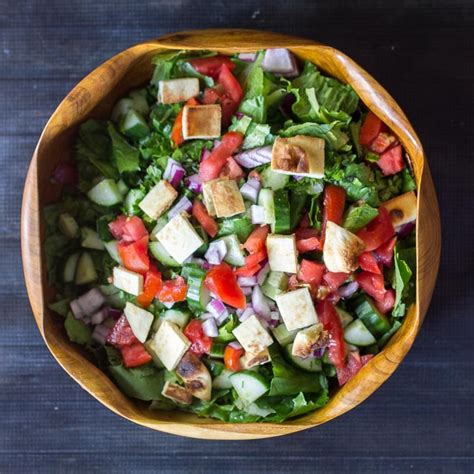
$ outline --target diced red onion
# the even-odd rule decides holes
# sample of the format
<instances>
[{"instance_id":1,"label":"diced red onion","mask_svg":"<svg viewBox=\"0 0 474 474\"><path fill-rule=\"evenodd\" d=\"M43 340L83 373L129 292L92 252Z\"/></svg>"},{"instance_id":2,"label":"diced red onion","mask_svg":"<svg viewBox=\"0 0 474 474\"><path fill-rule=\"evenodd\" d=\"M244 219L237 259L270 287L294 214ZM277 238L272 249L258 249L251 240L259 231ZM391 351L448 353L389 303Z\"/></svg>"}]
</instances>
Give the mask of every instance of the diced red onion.
<instances>
[{"instance_id":1,"label":"diced red onion","mask_svg":"<svg viewBox=\"0 0 474 474\"><path fill-rule=\"evenodd\" d=\"M270 317L270 308L267 302L266 298L263 294L259 286L258 285L254 287L252 294L252 305L254 310L257 315L266 317Z\"/></svg>"},{"instance_id":2,"label":"diced red onion","mask_svg":"<svg viewBox=\"0 0 474 474\"><path fill-rule=\"evenodd\" d=\"M107 315L112 318L116 320L120 318L123 313L123 311L115 308L109 307L107 307Z\"/></svg>"},{"instance_id":3,"label":"diced red onion","mask_svg":"<svg viewBox=\"0 0 474 474\"><path fill-rule=\"evenodd\" d=\"M73 313L76 319L83 319L88 316L91 316L100 309L100 308L106 301L104 296L98 288L93 288L78 298L70 302L70 306Z\"/></svg>"},{"instance_id":4,"label":"diced red onion","mask_svg":"<svg viewBox=\"0 0 474 474\"><path fill-rule=\"evenodd\" d=\"M196 174L189 176L186 180L186 185L188 189L197 194L201 193L202 191L202 181L198 174Z\"/></svg>"},{"instance_id":5,"label":"diced red onion","mask_svg":"<svg viewBox=\"0 0 474 474\"><path fill-rule=\"evenodd\" d=\"M253 307L249 306L248 306L239 317L239 321L242 322L243 322L255 313Z\"/></svg>"},{"instance_id":6,"label":"diced red onion","mask_svg":"<svg viewBox=\"0 0 474 474\"><path fill-rule=\"evenodd\" d=\"M91 316L91 322L93 325L97 325L102 323L106 318L108 314L108 311L104 308L102 308Z\"/></svg>"},{"instance_id":7,"label":"diced red onion","mask_svg":"<svg viewBox=\"0 0 474 474\"><path fill-rule=\"evenodd\" d=\"M299 181L305 178L303 177L305 176L292 175L294 176L292 176L295 181Z\"/></svg>"},{"instance_id":8,"label":"diced red onion","mask_svg":"<svg viewBox=\"0 0 474 474\"><path fill-rule=\"evenodd\" d=\"M77 184L78 178L78 174L76 168L72 164L64 162L60 162L55 168L52 173L52 179L57 182L63 185L69 185L73 186Z\"/></svg>"},{"instance_id":9,"label":"diced red onion","mask_svg":"<svg viewBox=\"0 0 474 474\"><path fill-rule=\"evenodd\" d=\"M264 58L262 62L262 68L266 71L281 75L288 77L293 77L298 74L298 68L293 54L287 49L283 48L273 48L266 50Z\"/></svg>"},{"instance_id":10,"label":"diced red onion","mask_svg":"<svg viewBox=\"0 0 474 474\"><path fill-rule=\"evenodd\" d=\"M168 215L168 219L170 220L182 212L190 212L192 209L192 204L190 200L185 196L184 196L169 210Z\"/></svg>"},{"instance_id":11,"label":"diced red onion","mask_svg":"<svg viewBox=\"0 0 474 474\"><path fill-rule=\"evenodd\" d=\"M343 286L338 289L339 296L342 298L348 298L354 294L358 289L360 285L355 281L353 281Z\"/></svg>"},{"instance_id":12,"label":"diced red onion","mask_svg":"<svg viewBox=\"0 0 474 474\"><path fill-rule=\"evenodd\" d=\"M100 324L96 326L95 327L92 333L92 338L100 344L105 345L107 337L109 336L112 330L112 329Z\"/></svg>"},{"instance_id":13,"label":"diced red onion","mask_svg":"<svg viewBox=\"0 0 474 474\"><path fill-rule=\"evenodd\" d=\"M238 350L242 349L242 347L240 343L236 341L233 341L228 344L228 345L233 348L233 349Z\"/></svg>"},{"instance_id":14,"label":"diced red onion","mask_svg":"<svg viewBox=\"0 0 474 474\"><path fill-rule=\"evenodd\" d=\"M225 257L227 253L227 248L225 242L222 240L219 240L211 242L204 256L209 264L217 265L221 263Z\"/></svg>"},{"instance_id":15,"label":"diced red onion","mask_svg":"<svg viewBox=\"0 0 474 474\"><path fill-rule=\"evenodd\" d=\"M252 294L252 287L242 287L241 289L243 294L246 296L248 296Z\"/></svg>"},{"instance_id":16,"label":"diced red onion","mask_svg":"<svg viewBox=\"0 0 474 474\"><path fill-rule=\"evenodd\" d=\"M206 320L205 320L202 326L204 333L209 337L217 337L218 335L218 330L217 326L216 321L214 318L210 318Z\"/></svg>"},{"instance_id":17,"label":"diced red onion","mask_svg":"<svg viewBox=\"0 0 474 474\"><path fill-rule=\"evenodd\" d=\"M250 63L255 61L256 57L256 53L248 52L250 53L240 53L238 56L239 59L244 62L248 62Z\"/></svg>"},{"instance_id":18,"label":"diced red onion","mask_svg":"<svg viewBox=\"0 0 474 474\"><path fill-rule=\"evenodd\" d=\"M236 308L236 313L239 318L242 313L243 315L244 310L245 312L245 307L244 309L240 308L238 308L237 310Z\"/></svg>"},{"instance_id":19,"label":"diced red onion","mask_svg":"<svg viewBox=\"0 0 474 474\"><path fill-rule=\"evenodd\" d=\"M259 147L244 151L234 155L234 159L237 163L246 168L253 168L260 165L270 163L272 154L272 146L267 146L265 147Z\"/></svg>"},{"instance_id":20,"label":"diced red onion","mask_svg":"<svg viewBox=\"0 0 474 474\"><path fill-rule=\"evenodd\" d=\"M205 148L203 148L201 155L201 161L208 159L211 154L211 151Z\"/></svg>"},{"instance_id":21,"label":"diced red onion","mask_svg":"<svg viewBox=\"0 0 474 474\"><path fill-rule=\"evenodd\" d=\"M223 316L227 317L228 315L228 311L226 307L223 302L217 299L212 299L208 304L205 309L217 319L221 318Z\"/></svg>"},{"instance_id":22,"label":"diced red onion","mask_svg":"<svg viewBox=\"0 0 474 474\"><path fill-rule=\"evenodd\" d=\"M263 206L257 205L251 205L250 208L250 216L252 224L263 224L266 222L265 215L265 210Z\"/></svg>"},{"instance_id":23,"label":"diced red onion","mask_svg":"<svg viewBox=\"0 0 474 474\"><path fill-rule=\"evenodd\" d=\"M247 180L247 184L254 188L258 191L260 191L261 187L261 183L258 179L254 178L250 178Z\"/></svg>"},{"instance_id":24,"label":"diced red onion","mask_svg":"<svg viewBox=\"0 0 474 474\"><path fill-rule=\"evenodd\" d=\"M321 347L323 348L318 348L314 349L313 353L313 357L316 358L320 358L324 355L325 349L325 347Z\"/></svg>"},{"instance_id":25,"label":"diced red onion","mask_svg":"<svg viewBox=\"0 0 474 474\"><path fill-rule=\"evenodd\" d=\"M202 321L205 321L209 319L215 319L215 317L212 313L208 312L204 312L206 313L202 313L199 317Z\"/></svg>"},{"instance_id":26,"label":"diced red onion","mask_svg":"<svg viewBox=\"0 0 474 474\"><path fill-rule=\"evenodd\" d=\"M203 269L207 271L210 270L211 266L208 262L204 262L202 266ZM211 292L211 296L213 295Z\"/></svg>"},{"instance_id":27,"label":"diced red onion","mask_svg":"<svg viewBox=\"0 0 474 474\"><path fill-rule=\"evenodd\" d=\"M415 220L401 226L397 229L397 233L400 239L407 237L412 231L415 227L416 226L416 222Z\"/></svg>"},{"instance_id":28,"label":"diced red onion","mask_svg":"<svg viewBox=\"0 0 474 474\"><path fill-rule=\"evenodd\" d=\"M235 115L237 118L238 119L240 120L241 119L246 115L240 112L236 112Z\"/></svg>"},{"instance_id":29,"label":"diced red onion","mask_svg":"<svg viewBox=\"0 0 474 474\"><path fill-rule=\"evenodd\" d=\"M278 321L280 320L280 315L279 311L271 311L270 316L271 320Z\"/></svg>"},{"instance_id":30,"label":"diced red onion","mask_svg":"<svg viewBox=\"0 0 474 474\"><path fill-rule=\"evenodd\" d=\"M248 183L244 183L240 189L240 191L243 197L253 202L254 203L256 203L258 198L259 190L255 188Z\"/></svg>"},{"instance_id":31,"label":"diced red onion","mask_svg":"<svg viewBox=\"0 0 474 474\"><path fill-rule=\"evenodd\" d=\"M267 321L267 325L272 328L276 328L280 323L279 320L278 320L271 319Z\"/></svg>"},{"instance_id":32,"label":"diced red onion","mask_svg":"<svg viewBox=\"0 0 474 474\"><path fill-rule=\"evenodd\" d=\"M237 283L242 287L252 287L256 285L257 283L257 277L255 276L239 276L237 279Z\"/></svg>"},{"instance_id":33,"label":"diced red onion","mask_svg":"<svg viewBox=\"0 0 474 474\"><path fill-rule=\"evenodd\" d=\"M185 172L184 168L175 160L169 157L166 168L163 174L163 179L168 180L172 186L176 187L184 176Z\"/></svg>"},{"instance_id":34,"label":"diced red onion","mask_svg":"<svg viewBox=\"0 0 474 474\"><path fill-rule=\"evenodd\" d=\"M266 298L266 299L271 311L276 311L277 309L277 307L276 302L269 298Z\"/></svg>"},{"instance_id":35,"label":"diced red onion","mask_svg":"<svg viewBox=\"0 0 474 474\"><path fill-rule=\"evenodd\" d=\"M221 142L220 140L214 140L213 149L213 150L220 146Z\"/></svg>"},{"instance_id":36,"label":"diced red onion","mask_svg":"<svg viewBox=\"0 0 474 474\"><path fill-rule=\"evenodd\" d=\"M260 270L257 274L257 283L261 286L264 282L267 276L270 271L270 267L268 261Z\"/></svg>"}]
</instances>

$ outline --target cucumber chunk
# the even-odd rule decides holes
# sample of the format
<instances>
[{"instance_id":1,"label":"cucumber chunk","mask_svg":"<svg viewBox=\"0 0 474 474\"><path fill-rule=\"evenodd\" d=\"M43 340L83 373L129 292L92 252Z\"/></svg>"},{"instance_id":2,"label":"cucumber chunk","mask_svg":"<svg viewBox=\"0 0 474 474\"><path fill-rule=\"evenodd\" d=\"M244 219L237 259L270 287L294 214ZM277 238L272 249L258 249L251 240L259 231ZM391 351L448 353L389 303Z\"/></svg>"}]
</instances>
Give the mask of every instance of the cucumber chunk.
<instances>
[{"instance_id":1,"label":"cucumber chunk","mask_svg":"<svg viewBox=\"0 0 474 474\"><path fill-rule=\"evenodd\" d=\"M88 252L84 252L79 258L75 274L75 283L78 285L90 283L96 280L98 276L91 256Z\"/></svg>"},{"instance_id":2,"label":"cucumber chunk","mask_svg":"<svg viewBox=\"0 0 474 474\"><path fill-rule=\"evenodd\" d=\"M75 238L78 233L79 227L76 221L72 216L67 213L64 213L59 216L58 225L59 230L67 237L71 239Z\"/></svg>"},{"instance_id":3,"label":"cucumber chunk","mask_svg":"<svg viewBox=\"0 0 474 474\"><path fill-rule=\"evenodd\" d=\"M112 240L108 242L104 242L104 246L106 250L109 254L112 259L121 265L122 265L122 261L118 252L117 242L116 240Z\"/></svg>"},{"instance_id":4,"label":"cucumber chunk","mask_svg":"<svg viewBox=\"0 0 474 474\"><path fill-rule=\"evenodd\" d=\"M260 192L258 198L258 205L263 206L264 209L265 223L273 225L275 224L275 217L274 198L274 194L273 190L267 188L263 188Z\"/></svg>"},{"instance_id":5,"label":"cucumber chunk","mask_svg":"<svg viewBox=\"0 0 474 474\"><path fill-rule=\"evenodd\" d=\"M123 197L115 181L111 179L104 179L92 188L91 188L87 194L88 198L95 203L100 205L109 207L117 204L123 201Z\"/></svg>"},{"instance_id":6,"label":"cucumber chunk","mask_svg":"<svg viewBox=\"0 0 474 474\"><path fill-rule=\"evenodd\" d=\"M226 344L217 342L213 342L209 353L210 357L213 357L222 359L224 357L225 347L226 349Z\"/></svg>"},{"instance_id":7,"label":"cucumber chunk","mask_svg":"<svg viewBox=\"0 0 474 474\"><path fill-rule=\"evenodd\" d=\"M290 205L288 195L288 191L282 189L280 190L274 191L274 203L275 223L272 227L272 231L276 233L282 233L290 231Z\"/></svg>"},{"instance_id":8,"label":"cucumber chunk","mask_svg":"<svg viewBox=\"0 0 474 474\"><path fill-rule=\"evenodd\" d=\"M157 318L156 317L152 327L153 331L158 331L159 327L164 320L167 320L177 325L180 329L184 329L188 322L190 318L190 312L178 310L170 309L161 313L160 317Z\"/></svg>"},{"instance_id":9,"label":"cucumber chunk","mask_svg":"<svg viewBox=\"0 0 474 474\"><path fill-rule=\"evenodd\" d=\"M69 282L73 282L76 272L77 265L80 254L81 253L76 253L71 255L67 258L67 259L64 266L63 275L63 280L68 283Z\"/></svg>"},{"instance_id":10,"label":"cucumber chunk","mask_svg":"<svg viewBox=\"0 0 474 474\"><path fill-rule=\"evenodd\" d=\"M99 239L98 233L94 230L88 227L82 227L81 230L81 247L99 250L104 250L104 244L100 238Z\"/></svg>"},{"instance_id":11,"label":"cucumber chunk","mask_svg":"<svg viewBox=\"0 0 474 474\"><path fill-rule=\"evenodd\" d=\"M240 246L240 242L236 234L230 234L232 235L225 236L218 240L222 240L226 243L227 252L224 260L228 263L234 266L241 266L245 265L245 257L243 252Z\"/></svg>"},{"instance_id":12,"label":"cucumber chunk","mask_svg":"<svg viewBox=\"0 0 474 474\"><path fill-rule=\"evenodd\" d=\"M212 384L214 389L229 389L233 386L230 379L235 373L235 372L225 369L221 372L221 374L214 378Z\"/></svg>"},{"instance_id":13,"label":"cucumber chunk","mask_svg":"<svg viewBox=\"0 0 474 474\"><path fill-rule=\"evenodd\" d=\"M120 193L124 196L128 193L129 189L125 182L121 179L117 182L117 187Z\"/></svg>"},{"instance_id":14,"label":"cucumber chunk","mask_svg":"<svg viewBox=\"0 0 474 474\"><path fill-rule=\"evenodd\" d=\"M129 98L122 98L117 102L112 111L111 116L112 121L116 123L119 123L121 119L125 116L128 111L132 109L133 105L133 100Z\"/></svg>"},{"instance_id":15,"label":"cucumber chunk","mask_svg":"<svg viewBox=\"0 0 474 474\"><path fill-rule=\"evenodd\" d=\"M356 300L355 307L355 311L357 315L371 333L376 339L384 335L390 328L390 324L386 316L379 312L371 300L366 296L362 296Z\"/></svg>"},{"instance_id":16,"label":"cucumber chunk","mask_svg":"<svg viewBox=\"0 0 474 474\"><path fill-rule=\"evenodd\" d=\"M139 189L131 189L126 196L124 202L124 209L126 214L130 216L135 214L138 204L142 201L144 197L144 193Z\"/></svg>"},{"instance_id":17,"label":"cucumber chunk","mask_svg":"<svg viewBox=\"0 0 474 474\"><path fill-rule=\"evenodd\" d=\"M55 302L48 305L48 308L58 314L64 317L66 317L70 309L69 305L70 301L69 299L62 299L60 300Z\"/></svg>"},{"instance_id":18,"label":"cucumber chunk","mask_svg":"<svg viewBox=\"0 0 474 474\"><path fill-rule=\"evenodd\" d=\"M335 307L340 319L342 327L344 328L350 324L354 319L353 316L343 309L338 307Z\"/></svg>"},{"instance_id":19,"label":"cucumber chunk","mask_svg":"<svg viewBox=\"0 0 474 474\"><path fill-rule=\"evenodd\" d=\"M270 386L263 376L253 371L247 370L246 370L230 375L230 382L242 401L247 404L252 403L263 395L269 390Z\"/></svg>"},{"instance_id":20,"label":"cucumber chunk","mask_svg":"<svg viewBox=\"0 0 474 474\"><path fill-rule=\"evenodd\" d=\"M345 341L356 346L361 347L367 347L377 342L375 338L360 319L356 319L347 326L344 331L344 337Z\"/></svg>"},{"instance_id":21,"label":"cucumber chunk","mask_svg":"<svg viewBox=\"0 0 474 474\"><path fill-rule=\"evenodd\" d=\"M275 191L282 189L288 184L290 177L289 175L278 173L272 170L270 166L269 166L263 170L261 174L262 181L264 188L270 188Z\"/></svg>"},{"instance_id":22,"label":"cucumber chunk","mask_svg":"<svg viewBox=\"0 0 474 474\"><path fill-rule=\"evenodd\" d=\"M128 136L132 138L141 139L148 135L150 130L145 120L141 114L135 110L131 109L126 114L121 121L120 128L121 132Z\"/></svg>"},{"instance_id":23,"label":"cucumber chunk","mask_svg":"<svg viewBox=\"0 0 474 474\"><path fill-rule=\"evenodd\" d=\"M166 250L161 243L157 241L149 242L149 249L153 256L161 263L166 266L175 267L179 267L181 266Z\"/></svg>"},{"instance_id":24,"label":"cucumber chunk","mask_svg":"<svg viewBox=\"0 0 474 474\"><path fill-rule=\"evenodd\" d=\"M146 89L137 89L129 93L129 96L132 101L134 110L143 115L148 115L150 108L147 101L146 96L147 98L147 93Z\"/></svg>"},{"instance_id":25,"label":"cucumber chunk","mask_svg":"<svg viewBox=\"0 0 474 474\"><path fill-rule=\"evenodd\" d=\"M295 356L292 353L293 343L290 343L285 347L285 351L288 358L295 366L299 368L308 372L320 372L322 369L322 364L320 359L313 358L309 358L305 359Z\"/></svg>"},{"instance_id":26,"label":"cucumber chunk","mask_svg":"<svg viewBox=\"0 0 474 474\"><path fill-rule=\"evenodd\" d=\"M276 296L286 290L288 286L288 277L285 273L277 271L270 271L265 281L261 288L264 295L274 300Z\"/></svg>"},{"instance_id":27,"label":"cucumber chunk","mask_svg":"<svg viewBox=\"0 0 474 474\"><path fill-rule=\"evenodd\" d=\"M293 342L295 338L297 333L299 330L297 329L292 331L288 331L284 323L282 323L274 329L272 331L279 344L283 347Z\"/></svg>"}]
</instances>

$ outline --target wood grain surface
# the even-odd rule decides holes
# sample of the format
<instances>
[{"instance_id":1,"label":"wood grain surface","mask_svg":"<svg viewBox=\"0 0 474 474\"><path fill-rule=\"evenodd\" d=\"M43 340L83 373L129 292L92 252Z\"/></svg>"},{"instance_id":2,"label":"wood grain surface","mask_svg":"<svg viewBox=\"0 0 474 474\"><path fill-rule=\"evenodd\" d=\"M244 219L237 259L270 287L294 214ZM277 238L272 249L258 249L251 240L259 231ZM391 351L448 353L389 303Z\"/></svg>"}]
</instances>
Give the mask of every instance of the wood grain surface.
<instances>
[{"instance_id":1,"label":"wood grain surface","mask_svg":"<svg viewBox=\"0 0 474 474\"><path fill-rule=\"evenodd\" d=\"M412 2L401 7L398 2L365 2L352 9L343 2L262 2L258 9L253 2L243 2L225 9L220 2L145 2L131 10L125 2L87 2L55 3L52 9L44 8L44 2L0 2L0 82L1 117L0 152L4 172L0 174L1 206L3 216L0 269L11 277L1 285L3 309L0 337L0 354L4 362L0 367L2 423L0 429L0 472L14 472L28 468L38 472L121 471L147 471L174 472L185 470L219 472L224 463L229 472L283 471L313 472L318 467L329 472L357 471L366 472L472 472L473 361L471 356L472 316L473 225L466 218L466 202L472 197L472 139L468 133L472 128L472 52L465 47L474 24L474 12L469 2ZM183 440L136 427L105 411L62 372L46 350L32 321L22 282L18 243L20 194L26 168L41 128L59 101L82 76L109 57L133 43L173 30L195 27L227 25L271 29L328 42L348 53L390 90L410 118L422 138L438 190L443 219L444 241L440 279L428 317L411 353L390 380L363 405L327 425L282 439L241 443L213 443ZM180 5L184 14L176 15Z\"/></svg>"}]
</instances>

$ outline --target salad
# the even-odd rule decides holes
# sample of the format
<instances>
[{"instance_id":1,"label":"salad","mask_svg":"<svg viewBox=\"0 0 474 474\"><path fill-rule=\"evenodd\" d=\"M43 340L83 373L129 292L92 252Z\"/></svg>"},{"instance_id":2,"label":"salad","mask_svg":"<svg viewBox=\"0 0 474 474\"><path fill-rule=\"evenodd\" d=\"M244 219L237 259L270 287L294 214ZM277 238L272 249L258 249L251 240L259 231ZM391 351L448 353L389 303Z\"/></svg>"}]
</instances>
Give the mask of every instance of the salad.
<instances>
[{"instance_id":1,"label":"salad","mask_svg":"<svg viewBox=\"0 0 474 474\"><path fill-rule=\"evenodd\" d=\"M408 308L415 300L415 251L416 185L402 146L390 128L363 106L353 88L323 74L312 62L301 62L285 49L270 49L256 53L225 56L210 52L171 51L154 57L154 74L148 86L131 92L116 103L109 120L88 119L78 130L75 163L61 162L53 172L52 182L62 185L62 201L45 208L46 234L44 249L50 284L57 290L57 299L49 307L62 318L69 340L81 345L127 396L147 403L152 409L183 410L229 422L280 422L325 406L332 390L346 383L382 348L401 325Z\"/></svg>"}]
</instances>

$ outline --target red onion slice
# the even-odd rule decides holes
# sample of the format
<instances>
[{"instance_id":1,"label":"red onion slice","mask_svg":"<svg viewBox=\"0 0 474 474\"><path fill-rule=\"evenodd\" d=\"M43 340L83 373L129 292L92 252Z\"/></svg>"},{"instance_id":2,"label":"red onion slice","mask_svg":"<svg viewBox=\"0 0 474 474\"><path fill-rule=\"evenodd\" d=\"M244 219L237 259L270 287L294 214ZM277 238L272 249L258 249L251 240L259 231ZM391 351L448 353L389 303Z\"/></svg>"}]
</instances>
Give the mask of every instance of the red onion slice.
<instances>
[{"instance_id":1,"label":"red onion slice","mask_svg":"<svg viewBox=\"0 0 474 474\"><path fill-rule=\"evenodd\" d=\"M266 223L265 214L265 210L263 206L255 205L251 205L249 212L250 212L250 217L252 224L256 225L257 224L262 224Z\"/></svg>"},{"instance_id":2,"label":"red onion slice","mask_svg":"<svg viewBox=\"0 0 474 474\"><path fill-rule=\"evenodd\" d=\"M98 311L105 302L106 301L104 296L98 288L93 288L78 298L70 302L70 307L76 319L83 319L91 316Z\"/></svg>"},{"instance_id":3,"label":"red onion slice","mask_svg":"<svg viewBox=\"0 0 474 474\"><path fill-rule=\"evenodd\" d=\"M242 322L243 322L251 316L255 314L254 310L252 306L248 306L239 317L239 321Z\"/></svg>"},{"instance_id":4,"label":"red onion slice","mask_svg":"<svg viewBox=\"0 0 474 474\"><path fill-rule=\"evenodd\" d=\"M217 265L221 263L225 257L227 253L227 248L225 242L222 240L219 240L211 242L204 256L209 264Z\"/></svg>"},{"instance_id":5,"label":"red onion slice","mask_svg":"<svg viewBox=\"0 0 474 474\"><path fill-rule=\"evenodd\" d=\"M240 189L240 191L243 197L248 200L254 202L252 203L256 203L258 198L259 190L255 188L248 183L244 183Z\"/></svg>"},{"instance_id":6,"label":"red onion slice","mask_svg":"<svg viewBox=\"0 0 474 474\"><path fill-rule=\"evenodd\" d=\"M241 61L250 63L255 61L257 53L253 53L251 52L249 53L240 53L238 56L238 57Z\"/></svg>"},{"instance_id":7,"label":"red onion slice","mask_svg":"<svg viewBox=\"0 0 474 474\"><path fill-rule=\"evenodd\" d=\"M237 279L237 283L242 287L252 287L256 285L257 283L257 277L255 276L239 276Z\"/></svg>"},{"instance_id":8,"label":"red onion slice","mask_svg":"<svg viewBox=\"0 0 474 474\"><path fill-rule=\"evenodd\" d=\"M195 174L188 177L185 182L188 189L197 194L201 193L202 191L202 181L198 174Z\"/></svg>"},{"instance_id":9,"label":"red onion slice","mask_svg":"<svg viewBox=\"0 0 474 474\"><path fill-rule=\"evenodd\" d=\"M105 346L106 341L112 330L112 329L104 325L96 325L92 333L92 338L100 344Z\"/></svg>"},{"instance_id":10,"label":"red onion slice","mask_svg":"<svg viewBox=\"0 0 474 474\"><path fill-rule=\"evenodd\" d=\"M359 286L359 284L355 281L353 281L342 287L338 288L338 293L340 297L345 299L350 297L351 296L358 290Z\"/></svg>"},{"instance_id":11,"label":"red onion slice","mask_svg":"<svg viewBox=\"0 0 474 474\"><path fill-rule=\"evenodd\" d=\"M228 345L233 348L233 349L238 350L242 349L242 347L240 343L236 341L233 341L228 344Z\"/></svg>"},{"instance_id":12,"label":"red onion slice","mask_svg":"<svg viewBox=\"0 0 474 474\"><path fill-rule=\"evenodd\" d=\"M257 315L262 316L268 318L270 317L270 308L267 302L266 298L263 294L259 286L258 285L254 287L252 294L252 305L254 310Z\"/></svg>"},{"instance_id":13,"label":"red onion slice","mask_svg":"<svg viewBox=\"0 0 474 474\"><path fill-rule=\"evenodd\" d=\"M176 204L176 205L171 208L168 213L168 219L170 220L182 212L190 212L192 209L192 202L185 196L183 196Z\"/></svg>"},{"instance_id":14,"label":"red onion slice","mask_svg":"<svg viewBox=\"0 0 474 474\"><path fill-rule=\"evenodd\" d=\"M293 77L298 74L298 70L296 61L292 53L287 48L272 48L266 50L262 63L262 68L266 71L274 73L274 74L289 77Z\"/></svg>"},{"instance_id":15,"label":"red onion slice","mask_svg":"<svg viewBox=\"0 0 474 474\"><path fill-rule=\"evenodd\" d=\"M209 337L217 337L218 335L218 330L216 322L217 321L213 318L208 318L202 325L202 327L205 334Z\"/></svg>"},{"instance_id":16,"label":"red onion slice","mask_svg":"<svg viewBox=\"0 0 474 474\"><path fill-rule=\"evenodd\" d=\"M266 164L271 162L272 148L270 145L265 147L260 147L241 152L235 155L234 154L234 159L237 163L246 168L253 168L262 164Z\"/></svg>"},{"instance_id":17,"label":"red onion slice","mask_svg":"<svg viewBox=\"0 0 474 474\"><path fill-rule=\"evenodd\" d=\"M270 267L268 261L261 269L257 274L257 281L258 285L262 285L270 271Z\"/></svg>"}]
</instances>

